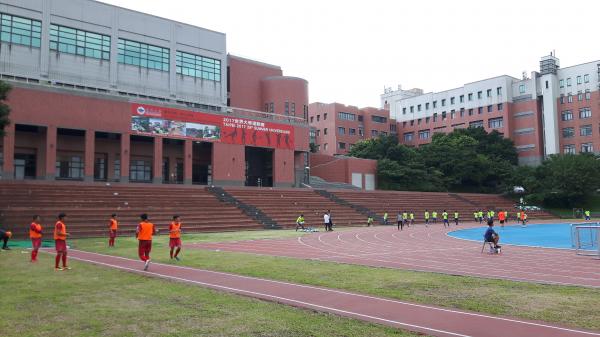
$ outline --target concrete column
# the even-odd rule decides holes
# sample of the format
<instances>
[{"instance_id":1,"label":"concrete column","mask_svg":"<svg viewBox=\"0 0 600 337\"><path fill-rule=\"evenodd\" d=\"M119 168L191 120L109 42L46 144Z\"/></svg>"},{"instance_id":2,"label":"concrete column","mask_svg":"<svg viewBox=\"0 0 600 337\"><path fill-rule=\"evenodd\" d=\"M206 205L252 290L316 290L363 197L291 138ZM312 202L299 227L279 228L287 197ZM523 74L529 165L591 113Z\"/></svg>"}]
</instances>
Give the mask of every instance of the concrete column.
<instances>
[{"instance_id":1,"label":"concrete column","mask_svg":"<svg viewBox=\"0 0 600 337\"><path fill-rule=\"evenodd\" d=\"M57 151L56 147L57 143L57 130L56 126L47 126L46 131L46 143L45 150L46 154L45 167L45 180L55 180L56 176L56 167Z\"/></svg>"},{"instance_id":2,"label":"concrete column","mask_svg":"<svg viewBox=\"0 0 600 337\"><path fill-rule=\"evenodd\" d=\"M89 129L85 131L85 141L84 164L84 181L93 181L94 179L95 142L95 131Z\"/></svg>"},{"instance_id":3,"label":"concrete column","mask_svg":"<svg viewBox=\"0 0 600 337\"><path fill-rule=\"evenodd\" d=\"M153 166L153 183L158 184L163 183L162 171L163 157L163 138L159 137L154 137L154 143Z\"/></svg>"},{"instance_id":4,"label":"concrete column","mask_svg":"<svg viewBox=\"0 0 600 337\"><path fill-rule=\"evenodd\" d=\"M130 167L130 134L126 133L121 134L120 164L120 182L125 183L129 183Z\"/></svg>"},{"instance_id":5,"label":"concrete column","mask_svg":"<svg viewBox=\"0 0 600 337\"><path fill-rule=\"evenodd\" d=\"M294 151L285 149L275 149L273 155L273 183L274 187L293 187L294 183Z\"/></svg>"},{"instance_id":6,"label":"concrete column","mask_svg":"<svg viewBox=\"0 0 600 337\"><path fill-rule=\"evenodd\" d=\"M193 157L193 141L188 139L184 141L184 175L183 180L184 184L188 185L192 184Z\"/></svg>"},{"instance_id":7,"label":"concrete column","mask_svg":"<svg viewBox=\"0 0 600 337\"><path fill-rule=\"evenodd\" d=\"M5 134L3 141L3 157L2 180L10 180L14 179L14 162L15 140L15 125L12 123L4 128Z\"/></svg>"},{"instance_id":8,"label":"concrete column","mask_svg":"<svg viewBox=\"0 0 600 337\"><path fill-rule=\"evenodd\" d=\"M213 143L212 158L212 164L213 184L219 186L225 186L229 185L236 186L243 186L245 182L245 146L234 144L227 144L215 142Z\"/></svg>"}]
</instances>

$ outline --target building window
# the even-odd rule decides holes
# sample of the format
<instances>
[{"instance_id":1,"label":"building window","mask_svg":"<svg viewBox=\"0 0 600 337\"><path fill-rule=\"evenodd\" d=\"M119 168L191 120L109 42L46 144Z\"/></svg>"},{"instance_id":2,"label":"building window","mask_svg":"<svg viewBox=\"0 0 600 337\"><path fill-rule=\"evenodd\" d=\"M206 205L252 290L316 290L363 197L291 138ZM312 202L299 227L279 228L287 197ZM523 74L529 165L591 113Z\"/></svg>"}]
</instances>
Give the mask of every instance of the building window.
<instances>
[{"instance_id":1,"label":"building window","mask_svg":"<svg viewBox=\"0 0 600 337\"><path fill-rule=\"evenodd\" d=\"M428 103L425 103L425 109L428 110L429 110L430 103L426 102Z\"/></svg>"},{"instance_id":2,"label":"building window","mask_svg":"<svg viewBox=\"0 0 600 337\"><path fill-rule=\"evenodd\" d=\"M468 96L468 101L472 101L473 99L473 93L469 93Z\"/></svg>"},{"instance_id":3,"label":"building window","mask_svg":"<svg viewBox=\"0 0 600 337\"><path fill-rule=\"evenodd\" d=\"M588 88L585 92L585 98L586 100L590 100L591 98L591 93L589 89Z\"/></svg>"},{"instance_id":4,"label":"building window","mask_svg":"<svg viewBox=\"0 0 600 337\"><path fill-rule=\"evenodd\" d=\"M466 109L462 108L460 110L460 116L461 118L465 116L464 115L465 110Z\"/></svg>"},{"instance_id":5,"label":"building window","mask_svg":"<svg viewBox=\"0 0 600 337\"><path fill-rule=\"evenodd\" d=\"M454 105L455 103L455 97L451 97L450 102L451 105Z\"/></svg>"},{"instance_id":6,"label":"building window","mask_svg":"<svg viewBox=\"0 0 600 337\"><path fill-rule=\"evenodd\" d=\"M356 115L354 114L343 112L338 112L338 119L342 120L355 121L356 119Z\"/></svg>"},{"instance_id":7,"label":"building window","mask_svg":"<svg viewBox=\"0 0 600 337\"><path fill-rule=\"evenodd\" d=\"M488 98L492 97L492 89L487 89L487 96Z\"/></svg>"},{"instance_id":8,"label":"building window","mask_svg":"<svg viewBox=\"0 0 600 337\"><path fill-rule=\"evenodd\" d=\"M414 106L410 106L410 113L414 113Z\"/></svg>"},{"instance_id":9,"label":"building window","mask_svg":"<svg viewBox=\"0 0 600 337\"><path fill-rule=\"evenodd\" d=\"M583 101L583 94L580 90L578 93L578 101Z\"/></svg>"},{"instance_id":10,"label":"building window","mask_svg":"<svg viewBox=\"0 0 600 337\"><path fill-rule=\"evenodd\" d=\"M39 21L6 14L1 14L0 39L3 43L4 42L39 48L41 45L41 22Z\"/></svg>"},{"instance_id":11,"label":"building window","mask_svg":"<svg viewBox=\"0 0 600 337\"><path fill-rule=\"evenodd\" d=\"M568 103L572 103L573 101L573 96L570 92L567 97L567 99Z\"/></svg>"},{"instance_id":12,"label":"building window","mask_svg":"<svg viewBox=\"0 0 600 337\"><path fill-rule=\"evenodd\" d=\"M295 107L295 103L293 101L291 104L291 111L292 115L296 116L295 115L295 109L296 111Z\"/></svg>"},{"instance_id":13,"label":"building window","mask_svg":"<svg viewBox=\"0 0 600 337\"><path fill-rule=\"evenodd\" d=\"M564 79L560 79L559 82L559 84L560 88L564 88Z\"/></svg>"},{"instance_id":14,"label":"building window","mask_svg":"<svg viewBox=\"0 0 600 337\"><path fill-rule=\"evenodd\" d=\"M478 114L482 114L483 112L483 107L478 107Z\"/></svg>"},{"instance_id":15,"label":"building window","mask_svg":"<svg viewBox=\"0 0 600 337\"><path fill-rule=\"evenodd\" d=\"M314 116L311 116L310 119L310 123L313 123L314 119Z\"/></svg>"},{"instance_id":16,"label":"building window","mask_svg":"<svg viewBox=\"0 0 600 337\"><path fill-rule=\"evenodd\" d=\"M560 104L564 104L565 103L564 96L562 93L560 96Z\"/></svg>"},{"instance_id":17,"label":"building window","mask_svg":"<svg viewBox=\"0 0 600 337\"><path fill-rule=\"evenodd\" d=\"M583 83L582 78L580 75L576 77L577 83L579 85Z\"/></svg>"},{"instance_id":18,"label":"building window","mask_svg":"<svg viewBox=\"0 0 600 337\"><path fill-rule=\"evenodd\" d=\"M417 105L417 111L420 112L421 110L421 104Z\"/></svg>"},{"instance_id":19,"label":"building window","mask_svg":"<svg viewBox=\"0 0 600 337\"><path fill-rule=\"evenodd\" d=\"M338 127L338 134L341 135L345 135L345 128L343 127Z\"/></svg>"},{"instance_id":20,"label":"building window","mask_svg":"<svg viewBox=\"0 0 600 337\"><path fill-rule=\"evenodd\" d=\"M349 128L348 130L348 134L351 135L355 135L356 133L356 129L352 128Z\"/></svg>"},{"instance_id":21,"label":"building window","mask_svg":"<svg viewBox=\"0 0 600 337\"><path fill-rule=\"evenodd\" d=\"M284 106L285 115L289 115L289 102L287 101L285 101Z\"/></svg>"},{"instance_id":22,"label":"building window","mask_svg":"<svg viewBox=\"0 0 600 337\"><path fill-rule=\"evenodd\" d=\"M378 130L371 130L371 136L373 137L377 137L379 133Z\"/></svg>"},{"instance_id":23,"label":"building window","mask_svg":"<svg viewBox=\"0 0 600 337\"><path fill-rule=\"evenodd\" d=\"M410 122L410 126L413 126L414 124L414 120L411 120Z\"/></svg>"},{"instance_id":24,"label":"building window","mask_svg":"<svg viewBox=\"0 0 600 337\"><path fill-rule=\"evenodd\" d=\"M484 127L483 124L483 120L477 120L479 121L474 121L469 123L469 127L473 128L477 128L478 127L482 128Z\"/></svg>"},{"instance_id":25,"label":"building window","mask_svg":"<svg viewBox=\"0 0 600 337\"><path fill-rule=\"evenodd\" d=\"M422 120L420 117L417 121L417 124L420 125L422 121Z\"/></svg>"},{"instance_id":26,"label":"building window","mask_svg":"<svg viewBox=\"0 0 600 337\"><path fill-rule=\"evenodd\" d=\"M497 109L498 111L502 111L503 109L503 103L499 103L498 105L497 103Z\"/></svg>"},{"instance_id":27,"label":"building window","mask_svg":"<svg viewBox=\"0 0 600 337\"><path fill-rule=\"evenodd\" d=\"M425 123L428 124L430 121L430 117L426 117L425 119Z\"/></svg>"},{"instance_id":28,"label":"building window","mask_svg":"<svg viewBox=\"0 0 600 337\"><path fill-rule=\"evenodd\" d=\"M59 52L72 54L99 59L106 60L110 60L110 50L111 40L110 36L93 33L85 31L52 24L50 27L50 50L54 50Z\"/></svg>"},{"instance_id":29,"label":"building window","mask_svg":"<svg viewBox=\"0 0 600 337\"><path fill-rule=\"evenodd\" d=\"M442 121L444 121L448 118L447 117L446 111L443 111L442 114Z\"/></svg>"},{"instance_id":30,"label":"building window","mask_svg":"<svg viewBox=\"0 0 600 337\"><path fill-rule=\"evenodd\" d=\"M363 116L361 115L360 114L357 118L359 122L363 122Z\"/></svg>"},{"instance_id":31,"label":"building window","mask_svg":"<svg viewBox=\"0 0 600 337\"><path fill-rule=\"evenodd\" d=\"M121 176L121 171L120 158L118 158L114 160L114 166L113 164L114 170L114 179L116 180L120 180Z\"/></svg>"},{"instance_id":32,"label":"building window","mask_svg":"<svg viewBox=\"0 0 600 337\"><path fill-rule=\"evenodd\" d=\"M405 116L406 112L406 107L403 107L402 110L402 112Z\"/></svg>"},{"instance_id":33,"label":"building window","mask_svg":"<svg viewBox=\"0 0 600 337\"><path fill-rule=\"evenodd\" d=\"M322 130L318 129L316 131L316 136L319 137L320 135L320 131Z\"/></svg>"},{"instance_id":34,"label":"building window","mask_svg":"<svg viewBox=\"0 0 600 337\"><path fill-rule=\"evenodd\" d=\"M414 132L406 132L408 133L404 133L403 138L405 142L409 142L413 141L414 136Z\"/></svg>"},{"instance_id":35,"label":"building window","mask_svg":"<svg viewBox=\"0 0 600 337\"><path fill-rule=\"evenodd\" d=\"M323 130L323 134L326 135L328 134L328 128L324 128Z\"/></svg>"},{"instance_id":36,"label":"building window","mask_svg":"<svg viewBox=\"0 0 600 337\"><path fill-rule=\"evenodd\" d=\"M122 39L118 39L118 63L133 65L139 67L169 72L169 61L170 57L169 53L169 49L138 42Z\"/></svg>"},{"instance_id":37,"label":"building window","mask_svg":"<svg viewBox=\"0 0 600 337\"><path fill-rule=\"evenodd\" d=\"M82 157L78 156L68 157L62 158L56 161L56 170L58 178L67 179L82 179L84 171L84 163Z\"/></svg>"},{"instance_id":38,"label":"building window","mask_svg":"<svg viewBox=\"0 0 600 337\"><path fill-rule=\"evenodd\" d=\"M591 152L589 153L593 152L593 144L591 143L582 143L581 146L581 153L586 153Z\"/></svg>"},{"instance_id":39,"label":"building window","mask_svg":"<svg viewBox=\"0 0 600 337\"><path fill-rule=\"evenodd\" d=\"M489 118L488 123L489 128L494 129L502 128L503 126L503 118L501 118L503 117L490 119Z\"/></svg>"},{"instance_id":40,"label":"building window","mask_svg":"<svg viewBox=\"0 0 600 337\"><path fill-rule=\"evenodd\" d=\"M471 116L473 115L473 109L471 108L469 109L468 110L468 115Z\"/></svg>"},{"instance_id":41,"label":"building window","mask_svg":"<svg viewBox=\"0 0 600 337\"><path fill-rule=\"evenodd\" d=\"M324 151L327 151L328 147L328 143L324 143L323 146Z\"/></svg>"},{"instance_id":42,"label":"building window","mask_svg":"<svg viewBox=\"0 0 600 337\"><path fill-rule=\"evenodd\" d=\"M567 78L566 83L567 83L567 87L570 87L571 85L571 78Z\"/></svg>"},{"instance_id":43,"label":"building window","mask_svg":"<svg viewBox=\"0 0 600 337\"><path fill-rule=\"evenodd\" d=\"M455 119L455 114L456 116L455 110L451 110L450 117L451 119Z\"/></svg>"},{"instance_id":44,"label":"building window","mask_svg":"<svg viewBox=\"0 0 600 337\"><path fill-rule=\"evenodd\" d=\"M581 108L579 111L579 118L582 119L590 118L592 116L591 111L592 110L588 107L584 108Z\"/></svg>"},{"instance_id":45,"label":"building window","mask_svg":"<svg viewBox=\"0 0 600 337\"><path fill-rule=\"evenodd\" d=\"M590 76L588 75L590 74L585 74L584 77L584 81L585 83L589 83Z\"/></svg>"},{"instance_id":46,"label":"building window","mask_svg":"<svg viewBox=\"0 0 600 337\"><path fill-rule=\"evenodd\" d=\"M584 125L580 127L580 136L591 136L592 134L592 125Z\"/></svg>"},{"instance_id":47,"label":"building window","mask_svg":"<svg viewBox=\"0 0 600 337\"><path fill-rule=\"evenodd\" d=\"M419 132L419 139L425 140L423 139L428 139L430 134L430 130L422 130L420 131Z\"/></svg>"},{"instance_id":48,"label":"building window","mask_svg":"<svg viewBox=\"0 0 600 337\"><path fill-rule=\"evenodd\" d=\"M519 87L519 92L520 94L524 94L526 91L526 85L524 84L520 84Z\"/></svg>"},{"instance_id":49,"label":"building window","mask_svg":"<svg viewBox=\"0 0 600 337\"><path fill-rule=\"evenodd\" d=\"M271 102L269 105L270 109L270 113L274 113L274 102ZM319 121L319 114L317 117L317 121Z\"/></svg>"},{"instance_id":50,"label":"building window","mask_svg":"<svg viewBox=\"0 0 600 337\"><path fill-rule=\"evenodd\" d=\"M490 113L493 111L493 107L492 105L488 105L487 108L487 112Z\"/></svg>"},{"instance_id":51,"label":"building window","mask_svg":"<svg viewBox=\"0 0 600 337\"><path fill-rule=\"evenodd\" d=\"M433 121L434 123L437 122L437 113L434 113L433 116Z\"/></svg>"},{"instance_id":52,"label":"building window","mask_svg":"<svg viewBox=\"0 0 600 337\"><path fill-rule=\"evenodd\" d=\"M327 117L328 113L324 113L323 116L323 120L327 120Z\"/></svg>"},{"instance_id":53,"label":"building window","mask_svg":"<svg viewBox=\"0 0 600 337\"><path fill-rule=\"evenodd\" d=\"M397 131L397 125L395 124L390 124L390 132L392 133L396 133ZM413 122L415 121L410 121Z\"/></svg>"},{"instance_id":54,"label":"building window","mask_svg":"<svg viewBox=\"0 0 600 337\"><path fill-rule=\"evenodd\" d=\"M382 132L381 130L380 135L385 136L389 135L388 134L387 132L383 131Z\"/></svg>"},{"instance_id":55,"label":"building window","mask_svg":"<svg viewBox=\"0 0 600 337\"><path fill-rule=\"evenodd\" d=\"M576 152L575 145L569 144L571 145L565 145L563 148L563 153L566 154L575 154Z\"/></svg>"},{"instance_id":56,"label":"building window","mask_svg":"<svg viewBox=\"0 0 600 337\"><path fill-rule=\"evenodd\" d=\"M572 111L568 110L564 110L566 111L562 111L561 116L562 121L568 121L573 120L573 116Z\"/></svg>"},{"instance_id":57,"label":"building window","mask_svg":"<svg viewBox=\"0 0 600 337\"><path fill-rule=\"evenodd\" d=\"M460 103L464 103L464 95L460 95L459 97L459 101Z\"/></svg>"},{"instance_id":58,"label":"building window","mask_svg":"<svg viewBox=\"0 0 600 337\"><path fill-rule=\"evenodd\" d=\"M477 97L478 99L482 99L482 91L478 91L477 93Z\"/></svg>"},{"instance_id":59,"label":"building window","mask_svg":"<svg viewBox=\"0 0 600 337\"><path fill-rule=\"evenodd\" d=\"M563 138L570 138L574 137L575 133L574 128L572 127L562 128L562 134Z\"/></svg>"},{"instance_id":60,"label":"building window","mask_svg":"<svg viewBox=\"0 0 600 337\"><path fill-rule=\"evenodd\" d=\"M364 129L361 127L359 127L358 130L359 136L364 136Z\"/></svg>"},{"instance_id":61,"label":"building window","mask_svg":"<svg viewBox=\"0 0 600 337\"><path fill-rule=\"evenodd\" d=\"M446 99L442 99L441 101L441 105L443 108L446 104Z\"/></svg>"},{"instance_id":62,"label":"building window","mask_svg":"<svg viewBox=\"0 0 600 337\"><path fill-rule=\"evenodd\" d=\"M372 121L378 123L387 123L387 119L388 118L384 117L374 115L372 116L371 117Z\"/></svg>"},{"instance_id":63,"label":"building window","mask_svg":"<svg viewBox=\"0 0 600 337\"><path fill-rule=\"evenodd\" d=\"M346 147L346 143L342 142L339 142L338 144L338 148L341 149L345 149Z\"/></svg>"},{"instance_id":64,"label":"building window","mask_svg":"<svg viewBox=\"0 0 600 337\"><path fill-rule=\"evenodd\" d=\"M151 161L143 160L132 160L130 166L130 180L133 181L145 181L143 182L151 181L152 177L152 165Z\"/></svg>"},{"instance_id":65,"label":"building window","mask_svg":"<svg viewBox=\"0 0 600 337\"><path fill-rule=\"evenodd\" d=\"M497 96L501 96L502 94L502 87L497 87Z\"/></svg>"},{"instance_id":66,"label":"building window","mask_svg":"<svg viewBox=\"0 0 600 337\"><path fill-rule=\"evenodd\" d=\"M434 109L437 108L437 101L433 101L432 104L433 102L433 107Z\"/></svg>"}]
</instances>

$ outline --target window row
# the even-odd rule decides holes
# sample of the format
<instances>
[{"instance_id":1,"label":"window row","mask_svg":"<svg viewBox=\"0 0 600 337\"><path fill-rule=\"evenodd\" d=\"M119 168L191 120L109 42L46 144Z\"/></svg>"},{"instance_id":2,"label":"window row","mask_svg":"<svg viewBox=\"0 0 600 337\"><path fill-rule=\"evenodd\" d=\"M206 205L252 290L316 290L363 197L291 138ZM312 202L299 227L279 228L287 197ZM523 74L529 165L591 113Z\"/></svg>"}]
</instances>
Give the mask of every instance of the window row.
<instances>
[{"instance_id":1,"label":"window row","mask_svg":"<svg viewBox=\"0 0 600 337\"><path fill-rule=\"evenodd\" d=\"M423 111L423 106L425 110L429 110L431 105L434 110L438 107L438 102L439 101L435 100L430 103L421 104L413 105L409 107L403 107L402 110L403 114L406 114L408 110L410 113L414 113L416 108L417 112ZM501 98L502 95L502 87L496 87L496 95ZM487 89L486 94L487 99L492 97L492 89ZM473 101L474 93L470 93L466 96L468 101ZM440 99L441 107L447 106L447 99ZM483 99L483 91L477 91L477 99ZM459 95L459 103L465 103L465 95ZM456 104L456 97L450 97L450 105Z\"/></svg>"},{"instance_id":2,"label":"window row","mask_svg":"<svg viewBox=\"0 0 600 337\"><path fill-rule=\"evenodd\" d=\"M111 37L109 36L57 25L50 25L50 50L54 50L59 52L72 54L105 60L110 60Z\"/></svg>"},{"instance_id":3,"label":"window row","mask_svg":"<svg viewBox=\"0 0 600 337\"><path fill-rule=\"evenodd\" d=\"M441 120L444 121L448 119L448 116L450 119L461 118L467 116L473 116L475 113L475 109L471 108L467 110L462 107L458 112L455 110L451 110L449 115L445 110L439 116L438 113L434 113L431 117L425 117L425 124L428 124L432 118L434 123L438 121L438 117L441 117ZM486 107L477 107L477 114L483 114L485 110L489 113L494 112L494 105L489 105ZM496 112L503 111L504 106L503 103L496 104ZM408 124L413 127L415 120L405 121L403 123L404 128ZM417 121L417 125L421 125L423 118L419 118Z\"/></svg>"},{"instance_id":4,"label":"window row","mask_svg":"<svg viewBox=\"0 0 600 337\"><path fill-rule=\"evenodd\" d=\"M592 117L592 113L590 107L587 107L579 109L579 119L585 119L590 118ZM561 117L562 121L569 121L574 119L573 111L569 110L565 110L561 112Z\"/></svg>"},{"instance_id":5,"label":"window row","mask_svg":"<svg viewBox=\"0 0 600 337\"><path fill-rule=\"evenodd\" d=\"M356 119L356 115L354 114L343 112L338 112L338 119L342 120L355 121Z\"/></svg>"},{"instance_id":6,"label":"window row","mask_svg":"<svg viewBox=\"0 0 600 337\"><path fill-rule=\"evenodd\" d=\"M576 84L579 85L590 82L590 75L588 74L584 74L583 76L579 75L576 76ZM572 78L568 78L559 80L559 84L560 88L564 88L565 86L565 82L567 87L571 87L572 85Z\"/></svg>"},{"instance_id":7,"label":"window row","mask_svg":"<svg viewBox=\"0 0 600 337\"><path fill-rule=\"evenodd\" d=\"M0 32L0 40L4 42L39 48L41 45L41 21L34 20L17 16L2 13L0 19L1 19Z\"/></svg>"},{"instance_id":8,"label":"window row","mask_svg":"<svg viewBox=\"0 0 600 337\"><path fill-rule=\"evenodd\" d=\"M585 92L579 91L577 94L577 98L579 102L583 101L585 94L585 100L590 100L591 98L591 92L588 88ZM573 101L573 96L570 92L568 94L565 101L565 96L561 94L560 99L560 103L563 104L568 103L572 103Z\"/></svg>"},{"instance_id":9,"label":"window row","mask_svg":"<svg viewBox=\"0 0 600 337\"><path fill-rule=\"evenodd\" d=\"M177 51L176 54L176 73L179 74L220 82L221 78L221 62L218 60L194 54Z\"/></svg>"},{"instance_id":10,"label":"window row","mask_svg":"<svg viewBox=\"0 0 600 337\"><path fill-rule=\"evenodd\" d=\"M487 109L487 112L493 112L493 109L494 105L487 105L486 107L479 107L477 108L479 113L483 113L484 109L484 108ZM497 105L496 103L497 111L503 111L504 106L503 103L498 103ZM420 103L418 106L417 104L417 112L421 112L422 111ZM410 113L414 113L414 105L409 108ZM475 109L471 108L469 110L470 115L473 115L472 114L474 110ZM460 111L464 113L465 109L466 108L460 108L459 112ZM406 108L403 108L403 114L406 114ZM451 112L457 111L455 110L451 110ZM446 113L446 111L445 110L442 114Z\"/></svg>"},{"instance_id":11,"label":"window row","mask_svg":"<svg viewBox=\"0 0 600 337\"><path fill-rule=\"evenodd\" d=\"M579 131L580 129L579 135L582 136L592 136L592 125L581 125ZM573 127L567 127L562 129L562 134L563 138L571 138L575 136L575 128Z\"/></svg>"},{"instance_id":12,"label":"window row","mask_svg":"<svg viewBox=\"0 0 600 337\"><path fill-rule=\"evenodd\" d=\"M488 127L492 129L503 128L503 118L501 117L499 118L493 118L488 120ZM430 138L431 131L428 129L418 131L418 138L422 140ZM479 120L475 121L469 123L469 127L474 128L479 127L484 128L484 120ZM409 142L413 141L414 137L414 132L407 132L403 134L403 138L405 142ZM445 127L439 127L434 129L434 131L444 129ZM455 125L458 126L462 126L463 123Z\"/></svg>"},{"instance_id":13,"label":"window row","mask_svg":"<svg viewBox=\"0 0 600 337\"><path fill-rule=\"evenodd\" d=\"M569 145L564 145L563 149L563 153L566 154L576 154L576 146L573 144L567 144ZM580 152L583 153L593 152L593 143L583 143L580 148Z\"/></svg>"}]
</instances>

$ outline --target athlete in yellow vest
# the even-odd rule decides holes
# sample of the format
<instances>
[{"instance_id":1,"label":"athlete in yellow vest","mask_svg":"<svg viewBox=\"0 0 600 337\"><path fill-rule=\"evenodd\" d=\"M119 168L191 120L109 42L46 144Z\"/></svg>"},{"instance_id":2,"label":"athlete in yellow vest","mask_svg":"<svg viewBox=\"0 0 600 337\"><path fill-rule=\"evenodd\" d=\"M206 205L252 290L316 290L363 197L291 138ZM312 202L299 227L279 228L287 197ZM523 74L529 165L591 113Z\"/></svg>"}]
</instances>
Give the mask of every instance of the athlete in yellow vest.
<instances>
[{"instance_id":1,"label":"athlete in yellow vest","mask_svg":"<svg viewBox=\"0 0 600 337\"><path fill-rule=\"evenodd\" d=\"M424 217L426 227L428 227L429 222L430 214L428 210L425 210Z\"/></svg>"}]
</instances>

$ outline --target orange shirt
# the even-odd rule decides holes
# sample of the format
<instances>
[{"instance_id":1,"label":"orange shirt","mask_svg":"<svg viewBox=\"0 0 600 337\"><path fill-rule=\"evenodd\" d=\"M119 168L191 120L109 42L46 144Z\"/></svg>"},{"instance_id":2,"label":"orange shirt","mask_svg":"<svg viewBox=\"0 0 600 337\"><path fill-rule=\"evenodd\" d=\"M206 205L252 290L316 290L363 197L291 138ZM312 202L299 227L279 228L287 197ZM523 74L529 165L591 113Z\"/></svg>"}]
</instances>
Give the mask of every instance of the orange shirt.
<instances>
[{"instance_id":1,"label":"orange shirt","mask_svg":"<svg viewBox=\"0 0 600 337\"><path fill-rule=\"evenodd\" d=\"M521 220L524 220L525 218L525 214L523 211L521 214Z\"/></svg>"},{"instance_id":2,"label":"orange shirt","mask_svg":"<svg viewBox=\"0 0 600 337\"><path fill-rule=\"evenodd\" d=\"M181 234L181 223L178 223L172 222L169 227L170 234L170 238L180 238Z\"/></svg>"},{"instance_id":3,"label":"orange shirt","mask_svg":"<svg viewBox=\"0 0 600 337\"><path fill-rule=\"evenodd\" d=\"M66 240L66 228L65 224L61 221L57 221L55 225L54 234L54 240Z\"/></svg>"},{"instance_id":4,"label":"orange shirt","mask_svg":"<svg viewBox=\"0 0 600 337\"><path fill-rule=\"evenodd\" d=\"M110 230L117 230L118 226L118 221L115 219L110 219L110 225L109 223Z\"/></svg>"},{"instance_id":5,"label":"orange shirt","mask_svg":"<svg viewBox=\"0 0 600 337\"><path fill-rule=\"evenodd\" d=\"M152 240L152 237L155 232L155 225L147 221L142 221L144 222L139 223L137 230L137 236L138 240Z\"/></svg>"},{"instance_id":6,"label":"orange shirt","mask_svg":"<svg viewBox=\"0 0 600 337\"><path fill-rule=\"evenodd\" d=\"M29 235L31 239L38 239L42 237L42 226L33 222L30 226Z\"/></svg>"},{"instance_id":7,"label":"orange shirt","mask_svg":"<svg viewBox=\"0 0 600 337\"><path fill-rule=\"evenodd\" d=\"M507 219L505 217L505 213L503 212L499 212L498 216L499 218L499 220L503 220Z\"/></svg>"}]
</instances>

